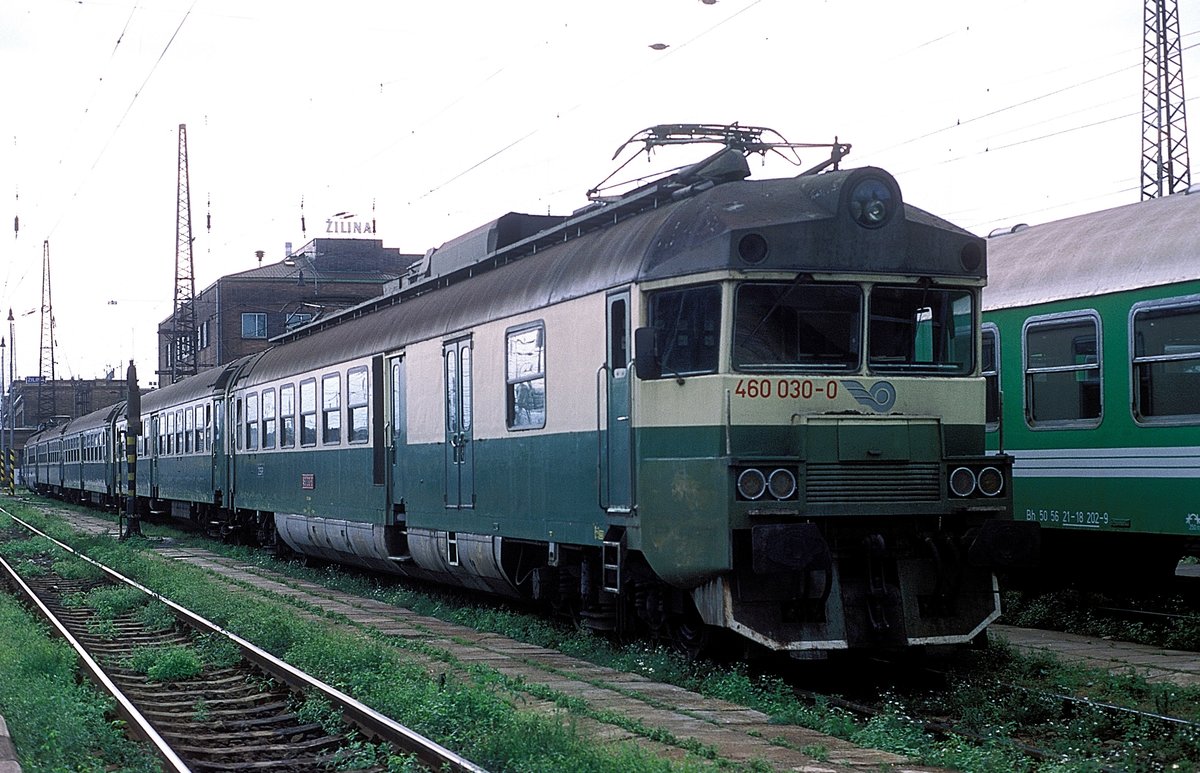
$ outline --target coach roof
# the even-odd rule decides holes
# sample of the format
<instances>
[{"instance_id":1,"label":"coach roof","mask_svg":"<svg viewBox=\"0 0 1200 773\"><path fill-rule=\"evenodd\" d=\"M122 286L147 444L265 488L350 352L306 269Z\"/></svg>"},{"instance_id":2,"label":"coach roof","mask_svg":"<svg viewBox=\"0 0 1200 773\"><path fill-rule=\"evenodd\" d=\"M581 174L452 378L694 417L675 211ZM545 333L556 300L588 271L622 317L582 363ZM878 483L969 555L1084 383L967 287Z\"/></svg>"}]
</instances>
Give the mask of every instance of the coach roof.
<instances>
[{"instance_id":1,"label":"coach roof","mask_svg":"<svg viewBox=\"0 0 1200 773\"><path fill-rule=\"evenodd\" d=\"M989 277L983 296L985 310L1020 307L1070 298L1091 296L1200 279L1200 194L1182 193L1020 229L988 239Z\"/></svg>"}]
</instances>

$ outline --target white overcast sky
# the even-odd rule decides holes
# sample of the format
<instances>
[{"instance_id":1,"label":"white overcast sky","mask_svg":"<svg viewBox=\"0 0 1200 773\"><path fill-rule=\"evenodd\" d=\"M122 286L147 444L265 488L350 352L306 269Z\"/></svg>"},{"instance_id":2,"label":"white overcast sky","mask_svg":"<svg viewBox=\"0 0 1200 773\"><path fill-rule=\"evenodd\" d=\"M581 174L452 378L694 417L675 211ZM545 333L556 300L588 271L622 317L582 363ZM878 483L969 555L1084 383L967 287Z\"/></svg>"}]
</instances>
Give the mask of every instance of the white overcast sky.
<instances>
[{"instance_id":1,"label":"white overcast sky","mask_svg":"<svg viewBox=\"0 0 1200 773\"><path fill-rule=\"evenodd\" d=\"M20 217L19 236L0 233L0 329L10 305L16 316L17 377L38 374L43 240L50 242L58 378L93 378L136 357L142 385L155 380L155 324L170 314L174 286L178 126L187 124L196 291L223 275L256 266L256 249L272 262L324 232L325 219L340 210L375 220L384 245L419 254L508 211L567 213L585 203L585 192L613 170L612 152L636 131L661 122L738 123L771 127L792 141L850 143L846 166L879 165L896 175L907 200L979 234L1019 222L1036 223L1138 201L1140 186L1143 4L1137 0L922 1L702 0L427 0L0 0L0 68L5 86L0 121L0 193L7 204L3 224ZM1200 1L1180 1L1185 75L1200 77ZM769 162L756 176L794 175L792 167ZM802 157L807 167L824 157L813 150Z\"/></svg>"}]
</instances>

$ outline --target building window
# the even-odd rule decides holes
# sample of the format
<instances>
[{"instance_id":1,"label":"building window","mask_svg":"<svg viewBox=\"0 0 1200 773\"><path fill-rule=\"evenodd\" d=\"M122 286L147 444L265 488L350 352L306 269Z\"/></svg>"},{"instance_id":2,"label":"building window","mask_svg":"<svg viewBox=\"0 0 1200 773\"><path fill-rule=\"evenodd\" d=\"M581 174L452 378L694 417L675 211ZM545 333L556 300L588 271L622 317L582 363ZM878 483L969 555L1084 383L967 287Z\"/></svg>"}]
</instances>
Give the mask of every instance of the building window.
<instances>
[{"instance_id":1,"label":"building window","mask_svg":"<svg viewBox=\"0 0 1200 773\"><path fill-rule=\"evenodd\" d=\"M544 324L538 324L510 331L506 335L506 396L508 428L515 430L544 428L546 420L545 337Z\"/></svg>"},{"instance_id":2,"label":"building window","mask_svg":"<svg viewBox=\"0 0 1200 773\"><path fill-rule=\"evenodd\" d=\"M256 312L254 313L244 313L241 315L242 325L242 330L241 337L245 339L265 339L267 336L267 326L266 313Z\"/></svg>"},{"instance_id":3,"label":"building window","mask_svg":"<svg viewBox=\"0 0 1200 773\"><path fill-rule=\"evenodd\" d=\"M1030 426L1098 426L1101 418L1101 362L1099 356L1099 318L1093 313L1055 317L1033 318L1025 324L1025 352L1026 416Z\"/></svg>"},{"instance_id":4,"label":"building window","mask_svg":"<svg viewBox=\"0 0 1200 773\"><path fill-rule=\"evenodd\" d=\"M347 377L347 400L349 424L348 439L350 443L366 443L369 439L369 400L368 371L366 367L359 367L349 370Z\"/></svg>"},{"instance_id":5,"label":"building window","mask_svg":"<svg viewBox=\"0 0 1200 773\"><path fill-rule=\"evenodd\" d=\"M295 386L291 384L281 385L279 392L280 404L280 437L279 444L281 448L295 446Z\"/></svg>"},{"instance_id":6,"label":"building window","mask_svg":"<svg viewBox=\"0 0 1200 773\"><path fill-rule=\"evenodd\" d=\"M208 347L210 338L210 320L205 320L200 326L197 332L198 339L197 344L198 351Z\"/></svg>"},{"instance_id":7,"label":"building window","mask_svg":"<svg viewBox=\"0 0 1200 773\"><path fill-rule=\"evenodd\" d=\"M300 445L305 446L311 446L316 444L317 437L316 408L316 384L315 379L308 379L300 383Z\"/></svg>"},{"instance_id":8,"label":"building window","mask_svg":"<svg viewBox=\"0 0 1200 773\"><path fill-rule=\"evenodd\" d=\"M276 435L276 418L275 389L267 389L262 392L262 448L271 449L275 447Z\"/></svg>"},{"instance_id":9,"label":"building window","mask_svg":"<svg viewBox=\"0 0 1200 773\"><path fill-rule=\"evenodd\" d=\"M988 431L995 431L999 429L1000 415L999 349L999 334L998 329L994 324L988 323L982 327L982 353L981 374L985 380L985 415L986 427Z\"/></svg>"},{"instance_id":10,"label":"building window","mask_svg":"<svg viewBox=\"0 0 1200 773\"><path fill-rule=\"evenodd\" d=\"M1134 306L1131 323L1134 396L1134 414L1139 422L1200 423L1200 410L1194 397L1200 392L1200 298L1193 297L1181 301L1155 302Z\"/></svg>"},{"instance_id":11,"label":"building window","mask_svg":"<svg viewBox=\"0 0 1200 773\"><path fill-rule=\"evenodd\" d=\"M341 415L340 410L341 401L340 390L340 374L336 373L327 375L322 378L322 444L335 444L340 442Z\"/></svg>"}]
</instances>

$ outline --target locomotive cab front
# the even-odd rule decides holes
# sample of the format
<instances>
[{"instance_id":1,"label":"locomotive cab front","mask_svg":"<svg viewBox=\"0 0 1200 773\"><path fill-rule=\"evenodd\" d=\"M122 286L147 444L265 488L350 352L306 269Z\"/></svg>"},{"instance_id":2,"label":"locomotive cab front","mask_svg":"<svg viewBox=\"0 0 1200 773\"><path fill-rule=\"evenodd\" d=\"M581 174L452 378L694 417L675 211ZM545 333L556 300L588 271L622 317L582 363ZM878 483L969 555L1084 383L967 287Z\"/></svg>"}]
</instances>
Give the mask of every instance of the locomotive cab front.
<instances>
[{"instance_id":1,"label":"locomotive cab front","mask_svg":"<svg viewBox=\"0 0 1200 773\"><path fill-rule=\"evenodd\" d=\"M727 226L722 238L671 240L686 247L659 255L661 265L697 264L705 270L643 282L645 325L635 331L638 525L642 550L656 573L690 593L704 623L737 632L772 649L805 652L969 642L1000 614L993 566L1027 559L1035 538L1011 521L1011 460L984 452L984 383L979 370L980 290L986 281L982 240L902 203L897 184L882 170L868 169L787 180L724 186L725 197L696 207L690 225L713 233L716 221Z\"/></svg>"}]
</instances>

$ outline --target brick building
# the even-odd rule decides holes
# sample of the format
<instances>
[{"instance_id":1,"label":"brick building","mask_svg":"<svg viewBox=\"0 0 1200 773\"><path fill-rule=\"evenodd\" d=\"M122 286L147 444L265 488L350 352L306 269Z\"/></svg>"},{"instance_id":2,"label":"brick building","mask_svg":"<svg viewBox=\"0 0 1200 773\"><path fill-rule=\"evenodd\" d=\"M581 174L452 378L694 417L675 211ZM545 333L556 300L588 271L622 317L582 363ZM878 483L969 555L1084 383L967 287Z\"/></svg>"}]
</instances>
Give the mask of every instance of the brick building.
<instances>
[{"instance_id":1,"label":"brick building","mask_svg":"<svg viewBox=\"0 0 1200 773\"><path fill-rule=\"evenodd\" d=\"M380 239L315 239L279 262L223 277L197 295L194 302L197 331L197 366L200 371L264 349L272 338L323 315L349 307L382 294L384 285L402 275L408 267L423 256L403 254L397 249L383 247ZM170 383L172 367L172 318L168 317L158 325L158 383Z\"/></svg>"},{"instance_id":2,"label":"brick building","mask_svg":"<svg viewBox=\"0 0 1200 773\"><path fill-rule=\"evenodd\" d=\"M113 404L125 399L126 384L123 378L57 380L42 382L36 376L16 380L11 386L11 402L14 421L10 425L19 428L36 428L53 423L61 423ZM7 397L4 405L0 407L2 426L9 427Z\"/></svg>"}]
</instances>

